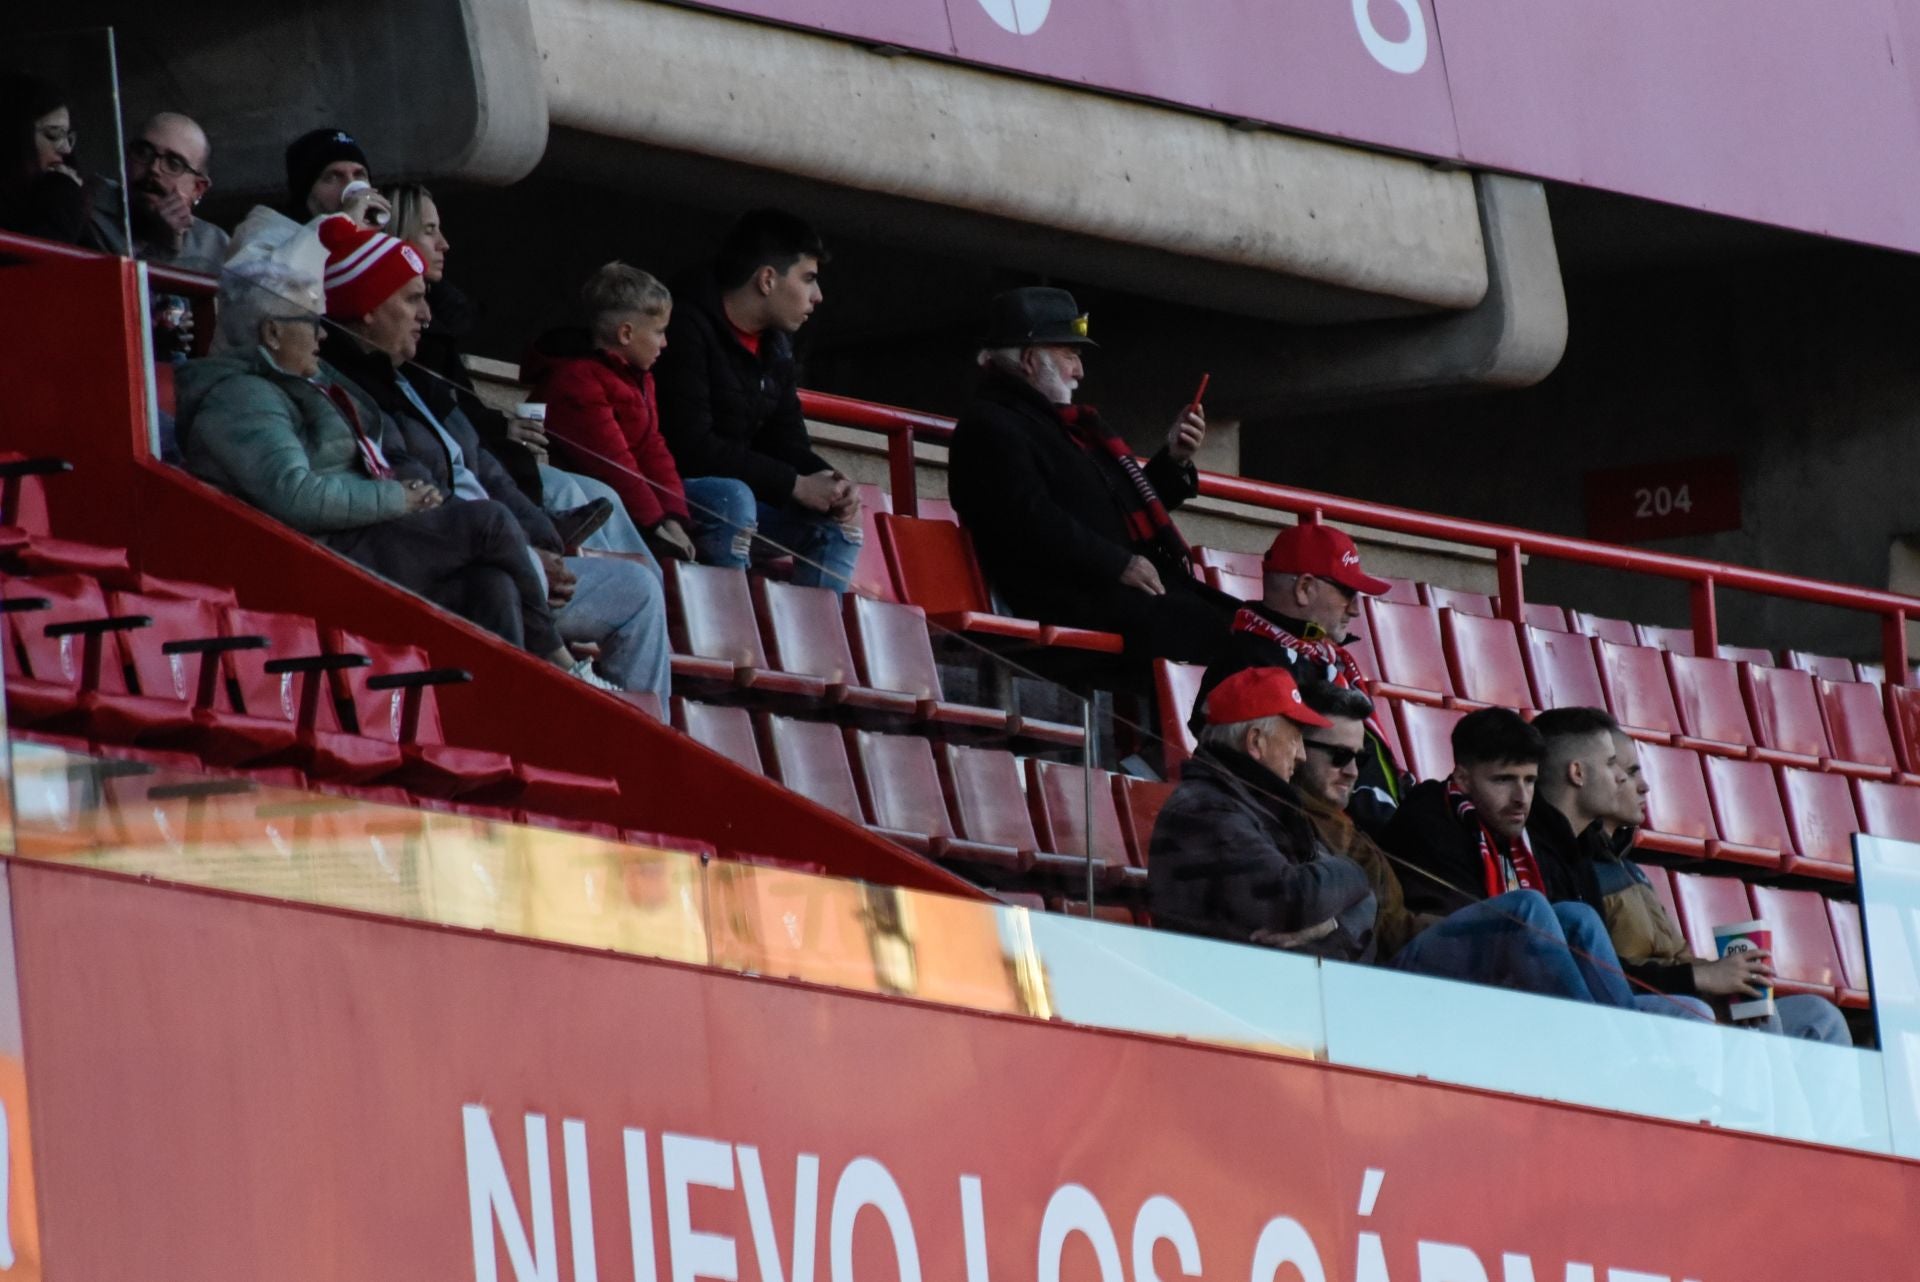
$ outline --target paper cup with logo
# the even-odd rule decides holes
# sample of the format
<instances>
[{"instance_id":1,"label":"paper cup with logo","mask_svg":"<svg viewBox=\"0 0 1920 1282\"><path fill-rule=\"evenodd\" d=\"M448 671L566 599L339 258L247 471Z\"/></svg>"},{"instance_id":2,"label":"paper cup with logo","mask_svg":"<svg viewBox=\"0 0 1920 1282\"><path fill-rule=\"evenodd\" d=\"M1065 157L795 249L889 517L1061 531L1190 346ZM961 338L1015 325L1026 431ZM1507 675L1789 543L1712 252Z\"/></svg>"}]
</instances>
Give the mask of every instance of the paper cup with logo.
<instances>
[{"instance_id":1,"label":"paper cup with logo","mask_svg":"<svg viewBox=\"0 0 1920 1282\"><path fill-rule=\"evenodd\" d=\"M1769 923L1761 919L1741 922L1719 925L1714 928L1714 937L1718 955L1722 958L1738 953L1755 951L1772 953L1772 932ZM1761 998L1736 1000L1730 1004L1729 1015L1735 1022L1771 1016L1775 1011L1773 987L1769 984Z\"/></svg>"},{"instance_id":2,"label":"paper cup with logo","mask_svg":"<svg viewBox=\"0 0 1920 1282\"><path fill-rule=\"evenodd\" d=\"M516 417L529 421L544 423L547 411L547 404L539 402L526 402L515 405L513 411Z\"/></svg>"}]
</instances>

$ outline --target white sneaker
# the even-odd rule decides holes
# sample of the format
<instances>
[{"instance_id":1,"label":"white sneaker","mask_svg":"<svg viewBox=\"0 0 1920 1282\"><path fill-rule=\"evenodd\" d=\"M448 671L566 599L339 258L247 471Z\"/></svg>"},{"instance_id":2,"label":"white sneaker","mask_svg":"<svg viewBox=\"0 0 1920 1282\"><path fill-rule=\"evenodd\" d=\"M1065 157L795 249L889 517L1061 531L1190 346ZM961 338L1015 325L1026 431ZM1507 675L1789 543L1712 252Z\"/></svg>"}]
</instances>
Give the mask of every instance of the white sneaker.
<instances>
[{"instance_id":1,"label":"white sneaker","mask_svg":"<svg viewBox=\"0 0 1920 1282\"><path fill-rule=\"evenodd\" d=\"M575 662L570 670L573 675L597 689L616 694L621 692L621 687L598 674L594 669L590 661L582 659Z\"/></svg>"}]
</instances>

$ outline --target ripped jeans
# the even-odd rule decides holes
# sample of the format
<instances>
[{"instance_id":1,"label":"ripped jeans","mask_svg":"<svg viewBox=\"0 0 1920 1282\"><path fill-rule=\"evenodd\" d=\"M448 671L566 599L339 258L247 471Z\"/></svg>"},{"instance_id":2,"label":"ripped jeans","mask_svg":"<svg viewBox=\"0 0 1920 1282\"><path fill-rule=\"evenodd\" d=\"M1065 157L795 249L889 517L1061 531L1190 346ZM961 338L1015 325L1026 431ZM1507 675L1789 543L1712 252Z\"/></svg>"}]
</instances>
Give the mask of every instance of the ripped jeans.
<instances>
[{"instance_id":1,"label":"ripped jeans","mask_svg":"<svg viewBox=\"0 0 1920 1282\"><path fill-rule=\"evenodd\" d=\"M752 539L757 524L758 506L752 491L745 482L730 477L707 476L683 479L690 520L688 533L695 546L697 561L702 564L735 568L748 566Z\"/></svg>"}]
</instances>

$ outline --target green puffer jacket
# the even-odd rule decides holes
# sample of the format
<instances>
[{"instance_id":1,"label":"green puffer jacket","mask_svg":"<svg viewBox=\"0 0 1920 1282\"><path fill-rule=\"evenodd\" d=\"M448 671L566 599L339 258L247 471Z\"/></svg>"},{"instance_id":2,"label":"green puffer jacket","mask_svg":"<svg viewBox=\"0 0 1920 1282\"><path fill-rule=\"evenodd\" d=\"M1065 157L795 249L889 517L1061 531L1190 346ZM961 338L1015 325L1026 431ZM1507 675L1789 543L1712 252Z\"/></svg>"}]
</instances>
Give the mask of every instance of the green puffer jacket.
<instances>
[{"instance_id":1,"label":"green puffer jacket","mask_svg":"<svg viewBox=\"0 0 1920 1282\"><path fill-rule=\"evenodd\" d=\"M406 491L399 481L373 479L360 470L359 450L351 428L330 400L310 381L278 370L258 348L187 363L177 377L178 435L188 471L217 487L240 497L293 528L309 534L327 534L385 522L406 514ZM380 418L363 413L362 422L377 432Z\"/></svg>"}]
</instances>

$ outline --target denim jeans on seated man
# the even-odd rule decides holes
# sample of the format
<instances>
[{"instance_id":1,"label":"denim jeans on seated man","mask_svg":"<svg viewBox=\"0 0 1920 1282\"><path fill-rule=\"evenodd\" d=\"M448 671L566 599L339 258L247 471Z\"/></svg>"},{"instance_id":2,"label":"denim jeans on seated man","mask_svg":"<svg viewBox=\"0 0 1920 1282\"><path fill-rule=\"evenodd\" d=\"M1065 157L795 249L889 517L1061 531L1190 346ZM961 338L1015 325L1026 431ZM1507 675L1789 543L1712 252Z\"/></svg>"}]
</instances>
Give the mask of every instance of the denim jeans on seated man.
<instances>
[{"instance_id":1,"label":"denim jeans on seated man","mask_svg":"<svg viewBox=\"0 0 1920 1282\"><path fill-rule=\"evenodd\" d=\"M791 554L796 560L791 582L801 586L825 586L837 592L846 592L861 552L861 536L857 528L852 533L828 516L791 504L779 507L760 503L758 507L758 539L753 550L755 559L772 559Z\"/></svg>"},{"instance_id":2,"label":"denim jeans on seated man","mask_svg":"<svg viewBox=\"0 0 1920 1282\"><path fill-rule=\"evenodd\" d=\"M1775 1013L1762 1019L1742 1022L1734 1026L1772 1034L1842 1046L1852 1046L1854 1042L1844 1016L1833 1003L1816 995L1797 994L1777 996ZM1641 1011L1679 1018L1694 1018L1710 1023L1716 1022L1715 1012L1709 1003L1696 996L1640 993L1635 996L1635 1006Z\"/></svg>"},{"instance_id":3,"label":"denim jeans on seated man","mask_svg":"<svg viewBox=\"0 0 1920 1282\"><path fill-rule=\"evenodd\" d=\"M1575 903L1553 904L1536 891L1518 889L1455 911L1416 935L1390 962L1391 967L1416 973L1631 1009L1635 1003L1603 923L1590 907Z\"/></svg>"},{"instance_id":4,"label":"denim jeans on seated man","mask_svg":"<svg viewBox=\"0 0 1920 1282\"><path fill-rule=\"evenodd\" d=\"M746 482L729 477L705 476L683 479L683 487L689 513L688 533L695 547L697 560L700 564L742 569L747 568L760 507Z\"/></svg>"}]
</instances>

